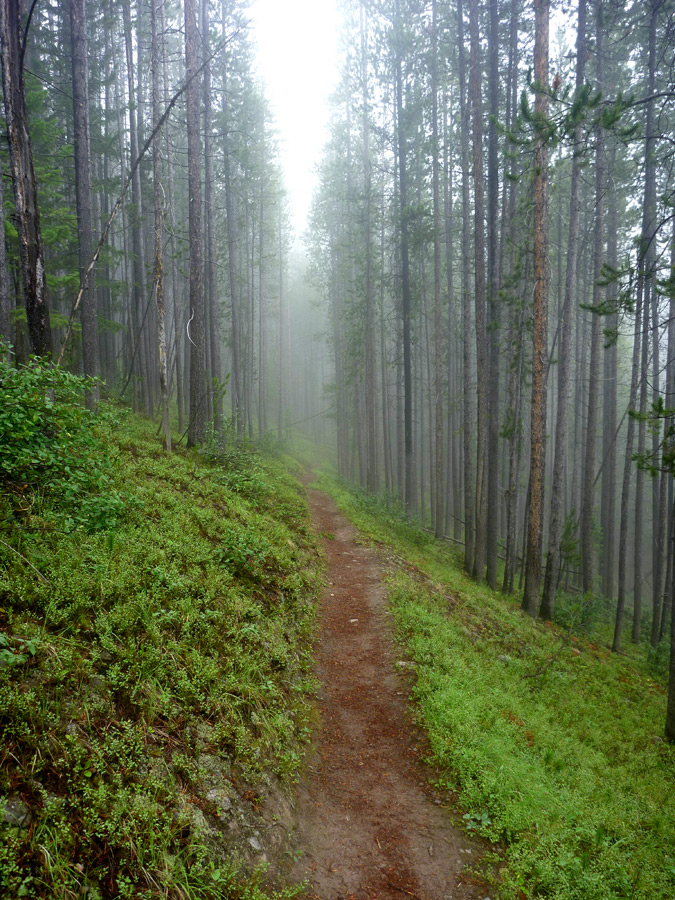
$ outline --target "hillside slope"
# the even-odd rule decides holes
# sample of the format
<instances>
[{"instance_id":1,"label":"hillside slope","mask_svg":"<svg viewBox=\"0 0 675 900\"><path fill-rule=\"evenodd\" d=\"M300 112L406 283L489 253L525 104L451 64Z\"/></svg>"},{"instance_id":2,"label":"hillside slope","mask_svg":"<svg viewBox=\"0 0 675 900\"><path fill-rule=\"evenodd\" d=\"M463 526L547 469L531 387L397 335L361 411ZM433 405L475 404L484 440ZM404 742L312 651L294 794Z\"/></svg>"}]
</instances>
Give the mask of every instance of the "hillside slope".
<instances>
[{"instance_id":1,"label":"hillside slope","mask_svg":"<svg viewBox=\"0 0 675 900\"><path fill-rule=\"evenodd\" d=\"M675 894L675 748L663 739L666 690L644 648L629 648L621 655L610 653L602 629L602 615L594 622L593 598L560 597L560 624L540 623L521 613L519 599L494 592L466 577L452 549L406 521L394 508L325 476L318 481L358 527L362 536L378 545L389 562L389 596L399 638L409 657L408 670L414 673L417 718L429 735L438 788L463 806L466 827L496 844L495 864L500 868L499 895L504 900L543 897L559 900L670 900Z\"/></svg>"},{"instance_id":2,"label":"hillside slope","mask_svg":"<svg viewBox=\"0 0 675 900\"><path fill-rule=\"evenodd\" d=\"M237 857L247 872L282 845L287 829L261 817L261 795L274 795L272 808L282 825L289 810L282 785L298 764L300 743L308 735L308 641L313 621L318 561L299 484L287 474L288 463L250 450L236 450L209 459L181 449L166 455L152 425L128 414L121 425L97 424L85 450L76 448L55 492L44 472L8 480L0 494L0 891L2 898L140 897L221 898L262 896L253 879L235 874ZM87 467L95 466L105 444L110 463L98 486L87 481ZM66 503L63 485L74 486Z\"/></svg>"}]
</instances>

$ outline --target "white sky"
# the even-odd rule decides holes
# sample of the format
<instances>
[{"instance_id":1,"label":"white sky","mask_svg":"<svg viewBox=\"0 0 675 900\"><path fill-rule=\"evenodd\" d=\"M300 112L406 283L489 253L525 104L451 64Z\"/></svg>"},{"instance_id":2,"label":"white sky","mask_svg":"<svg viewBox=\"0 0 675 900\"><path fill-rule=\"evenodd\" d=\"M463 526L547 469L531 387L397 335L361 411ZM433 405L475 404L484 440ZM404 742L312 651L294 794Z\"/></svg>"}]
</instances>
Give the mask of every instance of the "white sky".
<instances>
[{"instance_id":1,"label":"white sky","mask_svg":"<svg viewBox=\"0 0 675 900\"><path fill-rule=\"evenodd\" d=\"M334 88L337 76L338 15L335 0L252 0L249 13L257 46L257 68L266 85L266 93L279 131L281 156L291 208L292 223L297 236L305 229L315 182L315 167L327 138L328 98Z\"/></svg>"}]
</instances>

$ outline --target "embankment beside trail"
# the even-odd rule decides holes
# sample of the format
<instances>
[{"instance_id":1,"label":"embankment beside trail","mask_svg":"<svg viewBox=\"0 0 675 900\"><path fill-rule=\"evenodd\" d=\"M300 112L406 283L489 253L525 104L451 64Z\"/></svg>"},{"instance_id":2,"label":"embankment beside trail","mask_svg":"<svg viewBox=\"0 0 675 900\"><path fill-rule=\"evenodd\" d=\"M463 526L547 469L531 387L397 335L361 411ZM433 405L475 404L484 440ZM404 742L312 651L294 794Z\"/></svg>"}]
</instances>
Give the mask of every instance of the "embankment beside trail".
<instances>
[{"instance_id":1,"label":"embankment beside trail","mask_svg":"<svg viewBox=\"0 0 675 900\"><path fill-rule=\"evenodd\" d=\"M209 900L268 896L246 873L278 852L290 830L291 814L285 784L296 769L308 731L309 649L319 565L302 489L288 473L288 460L238 448L207 458L179 448L171 455L164 453L154 425L129 415L117 426L101 423L82 437L92 465L105 453L110 464L100 485L91 484L65 502L64 494L36 481L6 484L0 492L0 890L3 900L18 898L141 898L157 896ZM83 467L81 458L65 461L63 484Z\"/></svg>"}]
</instances>

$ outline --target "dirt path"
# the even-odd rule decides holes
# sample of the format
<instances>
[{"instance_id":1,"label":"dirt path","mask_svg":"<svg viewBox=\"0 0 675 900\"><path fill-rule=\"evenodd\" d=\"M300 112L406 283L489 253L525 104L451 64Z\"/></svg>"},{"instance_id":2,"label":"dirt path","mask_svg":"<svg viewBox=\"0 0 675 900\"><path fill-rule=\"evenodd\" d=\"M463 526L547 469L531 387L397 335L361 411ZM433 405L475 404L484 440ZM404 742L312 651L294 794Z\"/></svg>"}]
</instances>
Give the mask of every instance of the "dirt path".
<instances>
[{"instance_id":1,"label":"dirt path","mask_svg":"<svg viewBox=\"0 0 675 900\"><path fill-rule=\"evenodd\" d=\"M489 890L462 876L463 867L476 864L482 849L454 826L450 813L427 786L428 773L419 756L425 752L424 738L408 716L406 678L397 672L397 653L383 585L381 567L375 551L356 543L356 531L325 493L309 489L308 496L315 529L319 532L328 563L327 582L320 611L317 672L322 686L319 697L320 725L316 751L298 795L298 857L291 873L293 880L310 882L309 896L321 900L471 900L489 896Z\"/></svg>"}]
</instances>

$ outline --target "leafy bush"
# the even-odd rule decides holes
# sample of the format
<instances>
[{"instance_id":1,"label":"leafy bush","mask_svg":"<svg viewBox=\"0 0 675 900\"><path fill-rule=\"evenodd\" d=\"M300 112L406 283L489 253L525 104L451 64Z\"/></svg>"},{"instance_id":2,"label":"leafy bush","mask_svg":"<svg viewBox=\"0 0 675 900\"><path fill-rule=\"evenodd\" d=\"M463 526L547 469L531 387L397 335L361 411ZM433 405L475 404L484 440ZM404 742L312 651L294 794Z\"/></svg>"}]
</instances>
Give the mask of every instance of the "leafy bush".
<instances>
[{"instance_id":1,"label":"leafy bush","mask_svg":"<svg viewBox=\"0 0 675 900\"><path fill-rule=\"evenodd\" d=\"M84 392L94 384L92 379L75 375L38 359L32 359L28 366L14 367L6 346L0 342L0 480L17 493L32 492L35 497L47 497L66 517L65 528L83 527L88 531L107 530L115 526L124 508L124 495L115 488L112 476L112 463L104 436L117 421L109 409L94 414L83 406Z\"/></svg>"}]
</instances>

